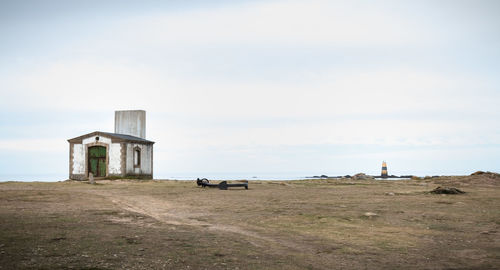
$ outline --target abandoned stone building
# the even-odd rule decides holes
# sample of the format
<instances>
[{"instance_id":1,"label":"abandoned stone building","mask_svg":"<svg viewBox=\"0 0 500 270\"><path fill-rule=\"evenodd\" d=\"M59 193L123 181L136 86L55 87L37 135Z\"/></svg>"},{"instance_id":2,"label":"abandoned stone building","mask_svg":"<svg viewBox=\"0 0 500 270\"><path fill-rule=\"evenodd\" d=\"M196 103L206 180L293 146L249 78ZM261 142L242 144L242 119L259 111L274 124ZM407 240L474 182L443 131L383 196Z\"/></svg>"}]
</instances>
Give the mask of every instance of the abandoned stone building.
<instances>
[{"instance_id":1,"label":"abandoned stone building","mask_svg":"<svg viewBox=\"0 0 500 270\"><path fill-rule=\"evenodd\" d=\"M115 133L97 131L73 138L68 140L70 148L69 151L69 178L75 180L87 180L90 172L95 177L99 178L110 177L130 177L153 178L153 146L154 142L145 139L146 116L146 112L142 110L134 110L130 111L115 111Z\"/></svg>"}]
</instances>

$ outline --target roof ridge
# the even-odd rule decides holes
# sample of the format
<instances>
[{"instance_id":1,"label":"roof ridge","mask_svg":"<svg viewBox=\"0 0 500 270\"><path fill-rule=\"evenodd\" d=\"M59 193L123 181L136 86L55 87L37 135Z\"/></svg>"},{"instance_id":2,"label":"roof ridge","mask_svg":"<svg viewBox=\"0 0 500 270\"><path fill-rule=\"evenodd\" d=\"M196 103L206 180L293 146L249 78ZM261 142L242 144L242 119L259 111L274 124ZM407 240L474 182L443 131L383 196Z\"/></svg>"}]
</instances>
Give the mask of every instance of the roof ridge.
<instances>
[{"instance_id":1,"label":"roof ridge","mask_svg":"<svg viewBox=\"0 0 500 270\"><path fill-rule=\"evenodd\" d=\"M109 136L118 139L135 142L151 143L155 143L154 142L143 138L131 135L125 134L116 133L100 131L93 131L95 132L88 133L74 138L68 139L68 142L77 140L81 140L86 137L89 137L95 134L101 134Z\"/></svg>"}]
</instances>

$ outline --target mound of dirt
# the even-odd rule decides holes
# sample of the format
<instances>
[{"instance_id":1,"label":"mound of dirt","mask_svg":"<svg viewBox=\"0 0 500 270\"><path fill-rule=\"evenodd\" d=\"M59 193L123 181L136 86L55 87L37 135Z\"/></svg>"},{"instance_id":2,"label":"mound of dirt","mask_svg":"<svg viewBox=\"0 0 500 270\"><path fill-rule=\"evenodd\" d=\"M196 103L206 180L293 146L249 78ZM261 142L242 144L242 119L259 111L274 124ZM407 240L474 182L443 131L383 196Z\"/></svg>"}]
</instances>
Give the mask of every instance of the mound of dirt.
<instances>
[{"instance_id":1,"label":"mound of dirt","mask_svg":"<svg viewBox=\"0 0 500 270\"><path fill-rule=\"evenodd\" d=\"M431 191L430 192L430 193L435 194L464 194L465 192L459 189L451 187L437 187L437 188Z\"/></svg>"},{"instance_id":2,"label":"mound of dirt","mask_svg":"<svg viewBox=\"0 0 500 270\"><path fill-rule=\"evenodd\" d=\"M477 175L486 176L492 178L500 178L500 174L492 172L486 171L488 172L481 171L477 171L473 173L472 172L471 176L479 176Z\"/></svg>"}]
</instances>

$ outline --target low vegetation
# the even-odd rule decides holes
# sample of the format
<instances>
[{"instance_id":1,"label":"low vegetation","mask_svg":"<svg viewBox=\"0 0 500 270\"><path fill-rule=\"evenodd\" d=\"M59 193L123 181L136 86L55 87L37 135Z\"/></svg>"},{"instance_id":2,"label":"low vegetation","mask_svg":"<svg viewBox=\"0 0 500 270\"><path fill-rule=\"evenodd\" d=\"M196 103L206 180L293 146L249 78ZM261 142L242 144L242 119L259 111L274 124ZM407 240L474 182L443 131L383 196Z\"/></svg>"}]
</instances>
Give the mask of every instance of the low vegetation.
<instances>
[{"instance_id":1,"label":"low vegetation","mask_svg":"<svg viewBox=\"0 0 500 270\"><path fill-rule=\"evenodd\" d=\"M28 183L10 182L0 183L0 269L497 269L500 264L500 177L492 172L469 176L397 181L332 179L320 179L297 181L250 181L248 190L240 189L226 190L200 188L192 181L115 180L97 181L98 185L89 185L84 182L69 181L53 183ZM461 194L433 194L429 192L439 186L457 188L467 193Z\"/></svg>"}]
</instances>

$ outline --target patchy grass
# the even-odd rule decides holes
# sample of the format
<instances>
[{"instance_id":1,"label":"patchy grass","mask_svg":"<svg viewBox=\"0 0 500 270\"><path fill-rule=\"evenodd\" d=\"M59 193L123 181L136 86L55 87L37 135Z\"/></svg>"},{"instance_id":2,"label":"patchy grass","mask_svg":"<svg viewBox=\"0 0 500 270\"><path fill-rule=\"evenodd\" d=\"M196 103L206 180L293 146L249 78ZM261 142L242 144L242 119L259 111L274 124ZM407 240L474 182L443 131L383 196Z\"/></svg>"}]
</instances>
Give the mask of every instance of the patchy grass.
<instances>
[{"instance_id":1,"label":"patchy grass","mask_svg":"<svg viewBox=\"0 0 500 270\"><path fill-rule=\"evenodd\" d=\"M103 180L94 185L71 181L55 183L0 183L0 266L5 269L118 269L357 269L361 268L378 269L444 269L461 268L494 269L499 265L500 191L496 178L478 175L469 177L445 177L421 180L401 181L361 181L329 179L282 182L250 181L248 190L199 189L192 181L120 180ZM463 195L434 195L427 192L438 186L458 186L468 193Z\"/></svg>"}]
</instances>

